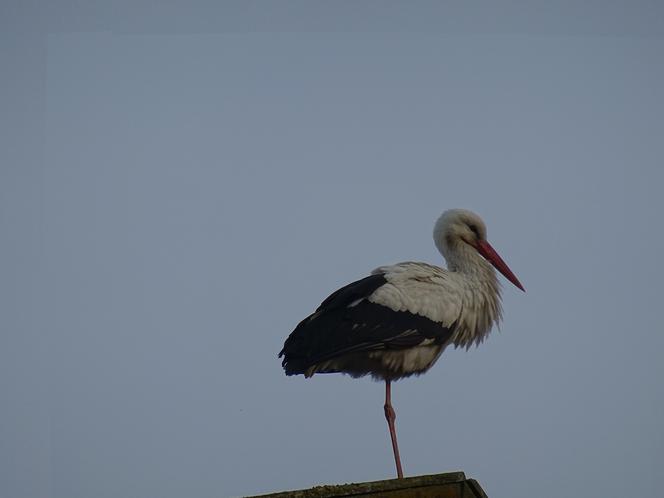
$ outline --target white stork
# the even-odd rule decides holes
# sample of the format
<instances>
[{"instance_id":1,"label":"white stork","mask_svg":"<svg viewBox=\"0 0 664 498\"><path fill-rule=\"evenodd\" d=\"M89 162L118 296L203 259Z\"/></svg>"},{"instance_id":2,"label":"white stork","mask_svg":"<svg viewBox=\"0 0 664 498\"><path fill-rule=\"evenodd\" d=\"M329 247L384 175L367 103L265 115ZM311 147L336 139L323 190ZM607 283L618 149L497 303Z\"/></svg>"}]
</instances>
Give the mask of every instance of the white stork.
<instances>
[{"instance_id":1,"label":"white stork","mask_svg":"<svg viewBox=\"0 0 664 498\"><path fill-rule=\"evenodd\" d=\"M493 266L520 290L525 290L515 275L487 241L485 225L479 216L467 210L455 209L444 212L436 222L433 233L435 245L447 261L447 269L419 262L406 262L377 268L370 275L338 290L325 299L315 312L303 320L287 338L279 357L284 356L282 365L287 375L303 374L308 378L317 373L345 373L355 377L370 376L386 383L385 417L388 423L398 477L403 477L397 442L395 424L396 415L391 404L391 381L424 373L433 365L447 346L466 347L481 343L495 324L501 319L500 286Z\"/></svg>"}]
</instances>

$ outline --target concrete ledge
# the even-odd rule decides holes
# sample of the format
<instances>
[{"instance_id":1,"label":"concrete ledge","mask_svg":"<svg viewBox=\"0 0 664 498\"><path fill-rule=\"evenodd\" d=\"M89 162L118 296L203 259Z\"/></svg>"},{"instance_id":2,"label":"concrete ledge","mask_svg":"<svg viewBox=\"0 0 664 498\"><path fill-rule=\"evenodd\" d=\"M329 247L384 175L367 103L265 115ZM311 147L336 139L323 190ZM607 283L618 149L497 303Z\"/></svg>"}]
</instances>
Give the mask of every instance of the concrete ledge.
<instances>
[{"instance_id":1,"label":"concrete ledge","mask_svg":"<svg viewBox=\"0 0 664 498\"><path fill-rule=\"evenodd\" d=\"M358 497L415 498L488 498L475 479L466 479L464 472L453 472L440 474L411 477L402 479L395 479L352 484L319 486L309 489L275 493L260 496L260 498L323 498ZM259 498L255 496L246 498Z\"/></svg>"}]
</instances>

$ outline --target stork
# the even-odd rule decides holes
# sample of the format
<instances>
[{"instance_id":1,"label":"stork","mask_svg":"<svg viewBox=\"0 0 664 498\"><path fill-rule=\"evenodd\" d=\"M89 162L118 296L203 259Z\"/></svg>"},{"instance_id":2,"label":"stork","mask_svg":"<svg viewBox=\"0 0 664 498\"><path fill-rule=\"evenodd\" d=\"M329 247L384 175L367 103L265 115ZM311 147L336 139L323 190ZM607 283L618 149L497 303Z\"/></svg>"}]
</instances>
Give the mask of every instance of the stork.
<instances>
[{"instance_id":1,"label":"stork","mask_svg":"<svg viewBox=\"0 0 664 498\"><path fill-rule=\"evenodd\" d=\"M315 312L300 322L286 340L280 354L286 375L304 374L307 379L317 373L344 373L356 378L368 375L385 382L385 397L384 412L388 425L398 478L403 477L395 426L396 415L391 403L391 381L425 373L438 359L448 345L467 348L474 344L479 345L502 317L500 286L494 268L501 272L509 281L524 292L524 287L487 240L485 224L477 214L467 210L453 209L443 213L435 224L433 234L435 244L447 263L447 269L420 262L405 262L377 268L368 276L341 288L325 299Z\"/></svg>"}]
</instances>

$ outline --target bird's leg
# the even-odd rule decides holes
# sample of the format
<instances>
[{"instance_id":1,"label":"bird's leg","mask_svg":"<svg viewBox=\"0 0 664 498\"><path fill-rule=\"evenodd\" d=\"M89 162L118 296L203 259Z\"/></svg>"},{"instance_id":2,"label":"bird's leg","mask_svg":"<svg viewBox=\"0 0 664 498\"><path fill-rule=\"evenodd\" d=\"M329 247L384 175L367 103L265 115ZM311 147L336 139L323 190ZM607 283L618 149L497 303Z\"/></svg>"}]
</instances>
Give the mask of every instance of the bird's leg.
<instances>
[{"instance_id":1,"label":"bird's leg","mask_svg":"<svg viewBox=\"0 0 664 498\"><path fill-rule=\"evenodd\" d=\"M391 404L391 381L386 379L386 396L384 408L385 416L388 424L393 450L397 472L397 478L403 478L402 468L398 448L395 424L396 416L395 412Z\"/></svg>"}]
</instances>

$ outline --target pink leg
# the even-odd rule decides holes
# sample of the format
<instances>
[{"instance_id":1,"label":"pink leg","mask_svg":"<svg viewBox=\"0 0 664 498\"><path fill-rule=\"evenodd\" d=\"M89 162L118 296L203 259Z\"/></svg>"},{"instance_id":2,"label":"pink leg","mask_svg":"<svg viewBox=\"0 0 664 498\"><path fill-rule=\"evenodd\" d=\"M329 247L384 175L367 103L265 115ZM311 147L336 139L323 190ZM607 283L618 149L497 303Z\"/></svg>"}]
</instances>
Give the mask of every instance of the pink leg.
<instances>
[{"instance_id":1,"label":"pink leg","mask_svg":"<svg viewBox=\"0 0 664 498\"><path fill-rule=\"evenodd\" d=\"M391 404L391 381L386 380L386 398L384 408L385 416L388 424L393 450L397 472L397 478L403 478L403 473L399 453L397 441L395 424L396 416L395 412Z\"/></svg>"}]
</instances>

